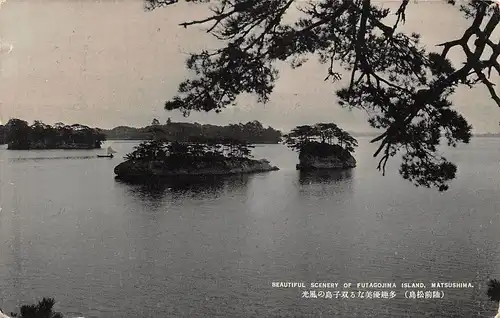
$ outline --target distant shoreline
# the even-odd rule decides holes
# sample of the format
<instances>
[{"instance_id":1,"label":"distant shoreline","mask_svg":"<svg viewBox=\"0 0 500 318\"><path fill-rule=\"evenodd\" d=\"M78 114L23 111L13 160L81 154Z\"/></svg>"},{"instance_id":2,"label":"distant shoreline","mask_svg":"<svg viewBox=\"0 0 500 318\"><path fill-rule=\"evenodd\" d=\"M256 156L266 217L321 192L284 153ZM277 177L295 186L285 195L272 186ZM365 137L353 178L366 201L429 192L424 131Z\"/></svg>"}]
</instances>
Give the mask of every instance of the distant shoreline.
<instances>
[{"instance_id":1,"label":"distant shoreline","mask_svg":"<svg viewBox=\"0 0 500 318\"><path fill-rule=\"evenodd\" d=\"M473 137L480 137L484 138L482 137L495 138L500 138L500 134L475 134L477 135L473 135Z\"/></svg>"},{"instance_id":2,"label":"distant shoreline","mask_svg":"<svg viewBox=\"0 0 500 318\"><path fill-rule=\"evenodd\" d=\"M182 142L201 137L220 139L232 139L252 144L260 143L265 144L278 144L281 140L282 132L269 126L265 127L258 121L236 124L231 124L224 126L184 122L173 122L168 119L166 123L161 124L155 119L152 124L145 127L138 128L127 126L119 126L112 129L101 129L100 131L105 135L107 140L148 140L158 138L170 142L177 141Z\"/></svg>"}]
</instances>

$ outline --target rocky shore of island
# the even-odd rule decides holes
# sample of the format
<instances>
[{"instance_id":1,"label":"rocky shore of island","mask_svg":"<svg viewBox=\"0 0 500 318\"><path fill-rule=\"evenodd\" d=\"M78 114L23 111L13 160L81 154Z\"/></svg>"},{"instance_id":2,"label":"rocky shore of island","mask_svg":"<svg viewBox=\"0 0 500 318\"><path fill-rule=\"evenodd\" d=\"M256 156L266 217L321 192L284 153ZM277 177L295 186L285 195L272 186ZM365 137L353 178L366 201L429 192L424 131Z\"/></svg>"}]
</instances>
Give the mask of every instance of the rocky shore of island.
<instances>
[{"instance_id":1,"label":"rocky shore of island","mask_svg":"<svg viewBox=\"0 0 500 318\"><path fill-rule=\"evenodd\" d=\"M324 156L303 152L299 156L299 164L296 165L296 169L303 171L326 169L344 169L355 168L357 164L356 159L347 151L343 150L338 150L333 154Z\"/></svg>"},{"instance_id":2,"label":"rocky shore of island","mask_svg":"<svg viewBox=\"0 0 500 318\"><path fill-rule=\"evenodd\" d=\"M114 172L118 179L134 181L140 180L157 179L181 176L225 175L264 172L280 170L279 168L270 164L268 160L264 159L257 160L245 158L226 158L218 160L203 158L197 158L197 161L187 161L182 164L171 165L163 160L126 160L115 167Z\"/></svg>"}]
</instances>

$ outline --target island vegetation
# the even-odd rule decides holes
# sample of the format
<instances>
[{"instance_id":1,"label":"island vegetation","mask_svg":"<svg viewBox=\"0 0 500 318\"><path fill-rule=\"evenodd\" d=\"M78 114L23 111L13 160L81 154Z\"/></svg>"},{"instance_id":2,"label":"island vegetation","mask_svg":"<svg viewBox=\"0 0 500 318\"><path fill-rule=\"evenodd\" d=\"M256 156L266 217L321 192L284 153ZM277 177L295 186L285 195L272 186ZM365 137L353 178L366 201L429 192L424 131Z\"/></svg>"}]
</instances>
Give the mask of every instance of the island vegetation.
<instances>
[{"instance_id":1,"label":"island vegetation","mask_svg":"<svg viewBox=\"0 0 500 318\"><path fill-rule=\"evenodd\" d=\"M220 126L205 124L182 122L172 122L169 118L164 124L160 124L159 120L153 119L151 125L142 128L138 128L123 126L116 127L112 129L102 131L106 136L107 140L149 140L154 138L156 134L161 134L164 140L185 142L194 137L203 136L209 138L229 138L241 142L245 142L255 144L276 144L280 142L281 138L281 132L271 127L266 128L258 121L252 121L245 124L231 124L224 126Z\"/></svg>"},{"instance_id":2,"label":"island vegetation","mask_svg":"<svg viewBox=\"0 0 500 318\"><path fill-rule=\"evenodd\" d=\"M6 144L6 132L5 127L4 125L0 125L0 145Z\"/></svg>"},{"instance_id":3,"label":"island vegetation","mask_svg":"<svg viewBox=\"0 0 500 318\"><path fill-rule=\"evenodd\" d=\"M30 125L26 121L19 119L10 119L4 127L4 135L5 141L8 145L8 149L15 150L42 149L92 149L101 148L102 142L106 140L105 136L98 128L91 128L87 126L78 124L70 125L66 125L62 123L57 123L53 126L37 121Z\"/></svg>"},{"instance_id":4,"label":"island vegetation","mask_svg":"<svg viewBox=\"0 0 500 318\"><path fill-rule=\"evenodd\" d=\"M267 160L252 160L251 149L255 146L238 140L225 138L212 138L200 136L195 136L186 141L169 141L158 138L143 142L134 148L133 152L125 156L126 161L115 167L116 178L132 181L155 181L162 178L176 176L219 175L270 171L279 169L270 165Z\"/></svg>"},{"instance_id":5,"label":"island vegetation","mask_svg":"<svg viewBox=\"0 0 500 318\"><path fill-rule=\"evenodd\" d=\"M333 123L318 123L314 125L303 125L295 127L290 133L283 136L285 144L299 153L299 164L296 166L298 170L336 169L352 168L356 166L356 161L352 154L355 148L358 144L356 139Z\"/></svg>"},{"instance_id":6,"label":"island vegetation","mask_svg":"<svg viewBox=\"0 0 500 318\"><path fill-rule=\"evenodd\" d=\"M500 318L500 281L496 279L490 279L487 284L488 286L487 295L490 301L497 303L497 315L493 318Z\"/></svg>"},{"instance_id":7,"label":"island vegetation","mask_svg":"<svg viewBox=\"0 0 500 318\"><path fill-rule=\"evenodd\" d=\"M53 310L55 304L55 300L52 298L44 298L36 304L32 305L22 305L19 313L15 313L11 312L9 317L16 318L63 318L62 314ZM2 317L2 312L0 309L0 318Z\"/></svg>"}]
</instances>

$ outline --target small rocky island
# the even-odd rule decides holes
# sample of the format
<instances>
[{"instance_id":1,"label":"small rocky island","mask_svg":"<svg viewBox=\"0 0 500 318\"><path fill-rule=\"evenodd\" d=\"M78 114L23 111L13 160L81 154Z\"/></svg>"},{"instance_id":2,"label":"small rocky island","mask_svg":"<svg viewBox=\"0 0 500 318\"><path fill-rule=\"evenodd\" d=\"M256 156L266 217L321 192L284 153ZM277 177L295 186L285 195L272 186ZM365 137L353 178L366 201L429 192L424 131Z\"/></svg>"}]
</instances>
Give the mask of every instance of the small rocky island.
<instances>
[{"instance_id":1,"label":"small rocky island","mask_svg":"<svg viewBox=\"0 0 500 318\"><path fill-rule=\"evenodd\" d=\"M222 175L263 172L279 170L276 166L272 166L266 159L256 160L251 158L250 151L253 146L233 140L210 140L202 138L185 142L168 142L160 140L146 141L135 147L134 151L125 157L126 161L115 167L114 171L118 179L129 181L149 181L172 177L187 176Z\"/></svg>"},{"instance_id":2,"label":"small rocky island","mask_svg":"<svg viewBox=\"0 0 500 318\"><path fill-rule=\"evenodd\" d=\"M78 124L70 125L66 125L62 123L57 123L53 126L45 124L40 121L36 121L30 126L26 121L18 119L10 119L3 128L3 139L8 145L7 149L12 150L49 149L100 149L102 142L106 140L105 135L98 129Z\"/></svg>"},{"instance_id":3,"label":"small rocky island","mask_svg":"<svg viewBox=\"0 0 500 318\"><path fill-rule=\"evenodd\" d=\"M347 169L356 167L356 159L351 155L357 145L356 139L333 123L320 123L313 126L305 125L296 127L288 134L284 136L286 144L291 148L299 152L299 164L296 165L297 170L304 171L326 169Z\"/></svg>"}]
</instances>

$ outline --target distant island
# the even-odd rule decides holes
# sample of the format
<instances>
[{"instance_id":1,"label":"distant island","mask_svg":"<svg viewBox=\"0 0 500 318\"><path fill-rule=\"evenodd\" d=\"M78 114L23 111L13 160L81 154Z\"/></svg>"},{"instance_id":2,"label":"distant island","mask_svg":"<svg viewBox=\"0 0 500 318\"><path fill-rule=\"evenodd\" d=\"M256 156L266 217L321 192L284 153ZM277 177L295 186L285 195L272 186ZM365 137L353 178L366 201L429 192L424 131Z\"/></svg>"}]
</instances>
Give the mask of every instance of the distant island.
<instances>
[{"instance_id":1,"label":"distant island","mask_svg":"<svg viewBox=\"0 0 500 318\"><path fill-rule=\"evenodd\" d=\"M252 144L278 144L281 140L281 132L271 127L264 128L262 124L258 121L252 121L245 124L232 124L224 126L220 126L205 124L182 122L172 122L169 118L165 124L161 124L157 119L154 119L151 125L141 128L121 126L109 130L103 129L102 131L105 135L107 140L150 140L157 137L165 141L173 142L174 141L185 142L194 137L203 136L207 138L231 139Z\"/></svg>"},{"instance_id":2,"label":"distant island","mask_svg":"<svg viewBox=\"0 0 500 318\"><path fill-rule=\"evenodd\" d=\"M14 150L45 149L100 149L102 142L106 140L106 136L98 129L78 124L68 125L61 123L57 123L53 126L45 124L40 121L36 121L30 126L26 121L18 119L10 119L6 125L1 127L0 132L3 143L7 143L8 147L7 149Z\"/></svg>"},{"instance_id":3,"label":"distant island","mask_svg":"<svg viewBox=\"0 0 500 318\"><path fill-rule=\"evenodd\" d=\"M191 138L187 141L180 142L176 141L172 142L156 139L143 142L134 148L133 152L125 156L126 160L115 167L114 171L118 179L134 182L153 182L174 177L239 174L280 170L264 159L258 160L251 159L251 151L252 145L244 143L234 139L211 138L198 136Z\"/></svg>"},{"instance_id":4,"label":"distant island","mask_svg":"<svg viewBox=\"0 0 500 318\"><path fill-rule=\"evenodd\" d=\"M252 121L245 124L231 124L224 126L183 122L173 122L169 119L163 125L155 118L149 126L139 128L126 126L120 126L110 129L91 128L80 124L68 125L56 123L53 127L36 120L31 126L26 121L18 119L11 119L5 126L0 125L0 144L9 144L8 149L91 149L100 148L103 141L108 140L145 140L160 139L167 142L185 142L197 137L205 137L209 139L231 139L239 142L253 144L278 144L281 140L282 132L271 127L266 128L258 121Z\"/></svg>"},{"instance_id":5,"label":"distant island","mask_svg":"<svg viewBox=\"0 0 500 318\"><path fill-rule=\"evenodd\" d=\"M472 136L477 137L491 137L498 138L500 137L500 133L484 133L480 134L475 134Z\"/></svg>"}]
</instances>

